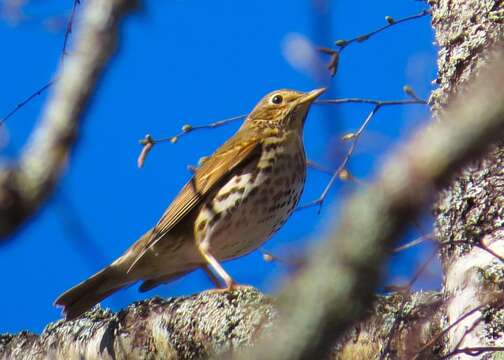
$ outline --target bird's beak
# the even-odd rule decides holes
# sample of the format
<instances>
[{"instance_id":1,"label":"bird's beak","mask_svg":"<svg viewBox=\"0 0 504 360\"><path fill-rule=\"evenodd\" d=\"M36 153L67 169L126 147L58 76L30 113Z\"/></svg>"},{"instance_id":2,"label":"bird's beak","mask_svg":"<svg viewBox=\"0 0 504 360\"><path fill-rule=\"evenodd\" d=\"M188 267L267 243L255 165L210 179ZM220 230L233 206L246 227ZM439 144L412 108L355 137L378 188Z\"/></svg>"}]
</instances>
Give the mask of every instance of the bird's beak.
<instances>
[{"instance_id":1,"label":"bird's beak","mask_svg":"<svg viewBox=\"0 0 504 360\"><path fill-rule=\"evenodd\" d=\"M301 104L310 104L323 93L326 91L326 88L319 88L314 90L313 90L303 95L299 102Z\"/></svg>"}]
</instances>

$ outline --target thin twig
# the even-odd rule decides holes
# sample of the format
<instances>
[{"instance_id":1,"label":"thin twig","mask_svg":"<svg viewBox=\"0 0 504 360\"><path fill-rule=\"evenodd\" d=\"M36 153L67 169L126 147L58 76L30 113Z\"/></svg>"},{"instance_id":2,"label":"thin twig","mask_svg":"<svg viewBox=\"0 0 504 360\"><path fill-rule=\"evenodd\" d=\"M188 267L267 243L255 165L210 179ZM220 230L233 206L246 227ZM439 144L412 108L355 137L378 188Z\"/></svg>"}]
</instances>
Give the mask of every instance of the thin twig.
<instances>
[{"instance_id":1,"label":"thin twig","mask_svg":"<svg viewBox=\"0 0 504 360\"><path fill-rule=\"evenodd\" d=\"M448 354L440 358L441 360L448 359L456 355L461 354L465 354L474 357L478 356L484 353L493 352L500 352L504 351L504 347L495 347L490 346L486 347L469 347L456 349Z\"/></svg>"},{"instance_id":2,"label":"thin twig","mask_svg":"<svg viewBox=\"0 0 504 360\"><path fill-rule=\"evenodd\" d=\"M485 244L483 243L482 239L477 243L474 245L476 246L492 255L498 259L500 261L504 263L504 257L501 256L491 249Z\"/></svg>"},{"instance_id":3,"label":"thin twig","mask_svg":"<svg viewBox=\"0 0 504 360\"><path fill-rule=\"evenodd\" d=\"M333 175L334 171L325 166L311 160L307 160L306 162L306 166L309 168L311 168L320 172L323 173L330 175Z\"/></svg>"},{"instance_id":4,"label":"thin twig","mask_svg":"<svg viewBox=\"0 0 504 360\"><path fill-rule=\"evenodd\" d=\"M331 178L320 196L315 200L306 204L299 206L295 211L309 208L314 206L318 206L318 213L320 213L323 203L329 191L332 187L339 175L346 167L356 147L358 139L367 126L371 120L380 109L381 105L376 105L373 109L369 114L356 133L354 133L352 138L352 142L349 149L346 154L342 162L333 174Z\"/></svg>"},{"instance_id":5,"label":"thin twig","mask_svg":"<svg viewBox=\"0 0 504 360\"><path fill-rule=\"evenodd\" d=\"M436 248L426 260L422 264L417 270L413 276L410 280L406 285L393 285L385 286L385 291L394 291L402 293L410 293L413 286L419 278L427 268L427 267L432 261L435 257L437 255L438 249ZM423 237L425 238L425 234Z\"/></svg>"},{"instance_id":6,"label":"thin twig","mask_svg":"<svg viewBox=\"0 0 504 360\"><path fill-rule=\"evenodd\" d=\"M430 9L426 9L417 14L409 16L395 20L388 16L385 17L388 23L385 25L377 29L372 31L355 37L347 40L346 39L338 40L335 43L339 48L340 53L347 47L351 44L356 42L360 43L368 40L373 36L386 30L396 25L426 16L431 15L432 11Z\"/></svg>"},{"instance_id":7,"label":"thin twig","mask_svg":"<svg viewBox=\"0 0 504 360\"><path fill-rule=\"evenodd\" d=\"M248 114L239 115L210 123L199 125L194 125L186 124L182 126L181 132L173 136L159 139L155 139L149 134L139 141L143 147L139 156L137 160L137 164L139 168L143 167L146 157L154 145L160 143L167 142L176 143L178 139L194 131L204 129L210 129L214 128L245 118Z\"/></svg>"},{"instance_id":8,"label":"thin twig","mask_svg":"<svg viewBox=\"0 0 504 360\"><path fill-rule=\"evenodd\" d=\"M66 56L67 52L67 48L69 37L73 30L73 26L76 13L76 9L79 4L80 6L80 0L74 0L71 13L69 19L67 23L63 44L61 56L61 64L63 64L65 56Z\"/></svg>"},{"instance_id":9,"label":"thin twig","mask_svg":"<svg viewBox=\"0 0 504 360\"><path fill-rule=\"evenodd\" d=\"M382 106L404 105L409 104L420 104L425 105L427 104L426 100L420 99L415 99L393 100L390 101L386 100L382 100L362 98L340 98L338 99L324 99L315 101L315 104L340 104L351 103L370 104Z\"/></svg>"},{"instance_id":10,"label":"thin twig","mask_svg":"<svg viewBox=\"0 0 504 360\"><path fill-rule=\"evenodd\" d=\"M285 257L281 257L261 248L259 250L263 256L263 260L267 262L277 262L284 265L292 271L296 271L300 269L304 266L306 262L306 258L303 256Z\"/></svg>"},{"instance_id":11,"label":"thin twig","mask_svg":"<svg viewBox=\"0 0 504 360\"><path fill-rule=\"evenodd\" d=\"M427 258L416 272L408 284L408 289L412 290L411 289L414 284L425 270L426 270L428 265L433 261L437 254L437 250L436 248L428 258Z\"/></svg>"},{"instance_id":12,"label":"thin twig","mask_svg":"<svg viewBox=\"0 0 504 360\"><path fill-rule=\"evenodd\" d=\"M321 52L331 57L327 65L327 69L329 70L331 76L333 76L337 73L341 52L352 43L363 42L375 35L386 30L395 25L416 19L423 17L432 13L430 9L426 9L419 13L414 15L409 16L396 20L389 16L384 17L388 24L368 33L357 36L348 40L342 39L335 41L336 49L328 47L322 47L318 49Z\"/></svg>"},{"instance_id":13,"label":"thin twig","mask_svg":"<svg viewBox=\"0 0 504 360\"><path fill-rule=\"evenodd\" d=\"M451 241L439 243L438 247L442 247L452 245L462 244L465 245L472 245L481 249L487 252L495 257L495 258L504 263L504 257L501 256L480 241L481 242L473 242L461 240L455 240Z\"/></svg>"},{"instance_id":14,"label":"thin twig","mask_svg":"<svg viewBox=\"0 0 504 360\"><path fill-rule=\"evenodd\" d=\"M34 98L40 95L54 84L54 80L51 80L43 86L38 89L26 98L19 103L4 116L5 117L0 118L0 126L1 126L11 117L19 110L32 100Z\"/></svg>"},{"instance_id":15,"label":"thin twig","mask_svg":"<svg viewBox=\"0 0 504 360\"><path fill-rule=\"evenodd\" d=\"M373 104L374 107L356 132L348 134L343 137L344 140L350 140L351 144L342 162L334 172L331 178L321 194L317 199L303 205L299 206L296 210L306 209L311 207L318 206L318 213L320 213L323 204L326 198L328 193L332 187L342 171L346 170L349 161L356 147L358 141L363 132L373 118L382 107L391 106L415 104L426 105L426 101L417 97L409 87L405 87L405 92L413 98L409 99L388 101L362 98L345 98L337 99L319 100L317 104L339 104L350 103Z\"/></svg>"},{"instance_id":16,"label":"thin twig","mask_svg":"<svg viewBox=\"0 0 504 360\"><path fill-rule=\"evenodd\" d=\"M215 128L244 118L249 114L244 114L232 117L210 123L206 124L198 125L191 125L187 124L182 126L182 130L177 134L173 136L165 138L161 138L156 140L151 138L151 140L154 144L164 142L169 142L174 143L178 141L182 137L193 131L204 129L210 129Z\"/></svg>"},{"instance_id":17,"label":"thin twig","mask_svg":"<svg viewBox=\"0 0 504 360\"><path fill-rule=\"evenodd\" d=\"M0 120L0 127L11 117L18 111L36 97L40 95L55 84L56 79L52 79L46 84L39 88L26 98L20 102L4 116ZM62 65L67 52L67 46L69 37L73 29L73 25L76 13L76 7L80 4L80 0L74 0L72 10L69 19L67 23L66 30L64 37L63 46L61 56L61 61Z\"/></svg>"},{"instance_id":18,"label":"thin twig","mask_svg":"<svg viewBox=\"0 0 504 360\"><path fill-rule=\"evenodd\" d=\"M423 235L409 242L408 243L397 247L392 250L393 253L398 253L416 246L426 241L433 240L433 234L431 233L429 234Z\"/></svg>"},{"instance_id":19,"label":"thin twig","mask_svg":"<svg viewBox=\"0 0 504 360\"><path fill-rule=\"evenodd\" d=\"M484 307L489 305L485 303L480 305L464 314L455 321L432 338L428 343L421 347L413 357L412 360L417 359L420 354L434 345L446 334L454 327L471 315L479 311Z\"/></svg>"}]
</instances>

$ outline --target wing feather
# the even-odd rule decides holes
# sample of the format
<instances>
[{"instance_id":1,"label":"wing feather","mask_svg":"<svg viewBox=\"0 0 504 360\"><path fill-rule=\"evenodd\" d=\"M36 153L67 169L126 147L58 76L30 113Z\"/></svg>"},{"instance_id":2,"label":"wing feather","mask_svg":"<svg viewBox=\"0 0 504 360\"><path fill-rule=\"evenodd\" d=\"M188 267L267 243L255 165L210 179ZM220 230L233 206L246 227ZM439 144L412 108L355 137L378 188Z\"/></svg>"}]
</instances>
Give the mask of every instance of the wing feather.
<instances>
[{"instance_id":1,"label":"wing feather","mask_svg":"<svg viewBox=\"0 0 504 360\"><path fill-rule=\"evenodd\" d=\"M153 230L149 239L142 247L138 255L127 271L130 272L147 251L158 242L193 210L198 205L199 205L212 189L231 174L232 170L260 156L259 150L261 143L261 138L255 130L247 128L242 128L229 140L225 143L210 157L197 170L193 177L182 189L167 209Z\"/></svg>"}]
</instances>

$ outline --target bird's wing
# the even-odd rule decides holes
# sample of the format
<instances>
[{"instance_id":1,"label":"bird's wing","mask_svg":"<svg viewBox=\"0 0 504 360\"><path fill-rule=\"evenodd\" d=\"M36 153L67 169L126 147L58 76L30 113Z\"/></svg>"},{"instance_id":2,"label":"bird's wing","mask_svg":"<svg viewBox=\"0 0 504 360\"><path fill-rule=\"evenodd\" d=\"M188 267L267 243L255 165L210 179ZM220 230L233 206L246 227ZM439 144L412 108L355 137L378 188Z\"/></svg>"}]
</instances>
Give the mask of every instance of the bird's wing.
<instances>
[{"instance_id":1,"label":"bird's wing","mask_svg":"<svg viewBox=\"0 0 504 360\"><path fill-rule=\"evenodd\" d=\"M127 271L130 272L147 251L163 238L169 231L189 214L208 194L215 186L225 179L236 168L260 156L261 137L254 129L243 128L224 144L198 168L192 179L185 185L171 204L167 209L153 230L149 239L142 247L138 255Z\"/></svg>"}]
</instances>

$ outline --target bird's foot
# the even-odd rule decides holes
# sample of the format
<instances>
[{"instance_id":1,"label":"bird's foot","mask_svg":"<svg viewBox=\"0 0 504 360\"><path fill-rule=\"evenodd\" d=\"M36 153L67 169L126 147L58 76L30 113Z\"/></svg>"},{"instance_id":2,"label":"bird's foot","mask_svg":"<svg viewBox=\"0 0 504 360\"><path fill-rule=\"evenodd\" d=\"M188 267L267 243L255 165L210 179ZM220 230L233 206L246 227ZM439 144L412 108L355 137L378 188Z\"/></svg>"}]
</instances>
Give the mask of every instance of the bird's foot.
<instances>
[{"instance_id":1,"label":"bird's foot","mask_svg":"<svg viewBox=\"0 0 504 360\"><path fill-rule=\"evenodd\" d=\"M233 281L229 284L226 285L226 287L210 289L205 292L212 293L218 293L231 292L235 290L242 290L253 289L254 287L249 285L239 284L238 284Z\"/></svg>"}]
</instances>

